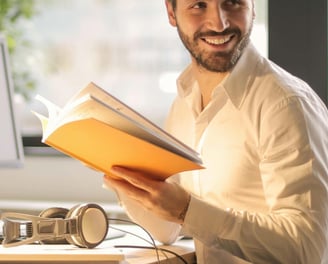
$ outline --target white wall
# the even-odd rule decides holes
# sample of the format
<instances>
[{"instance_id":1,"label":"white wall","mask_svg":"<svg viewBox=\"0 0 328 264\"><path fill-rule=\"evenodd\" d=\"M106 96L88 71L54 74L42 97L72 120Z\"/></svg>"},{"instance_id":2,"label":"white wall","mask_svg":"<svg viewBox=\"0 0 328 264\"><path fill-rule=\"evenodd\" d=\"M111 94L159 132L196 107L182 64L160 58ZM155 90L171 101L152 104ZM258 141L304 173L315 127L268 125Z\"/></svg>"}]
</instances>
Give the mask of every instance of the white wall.
<instances>
[{"instance_id":1,"label":"white wall","mask_svg":"<svg viewBox=\"0 0 328 264\"><path fill-rule=\"evenodd\" d=\"M80 203L85 202L94 202L102 204L112 204L117 205L117 200L113 191L102 188L103 175L84 166L80 162L64 156L25 156L24 168L10 169L0 169L0 177L1 181L0 190L0 199L1 209L8 208L4 202L16 201L22 207L35 204L42 201L44 206L48 204L55 205ZM41 208L35 208L36 211Z\"/></svg>"}]
</instances>

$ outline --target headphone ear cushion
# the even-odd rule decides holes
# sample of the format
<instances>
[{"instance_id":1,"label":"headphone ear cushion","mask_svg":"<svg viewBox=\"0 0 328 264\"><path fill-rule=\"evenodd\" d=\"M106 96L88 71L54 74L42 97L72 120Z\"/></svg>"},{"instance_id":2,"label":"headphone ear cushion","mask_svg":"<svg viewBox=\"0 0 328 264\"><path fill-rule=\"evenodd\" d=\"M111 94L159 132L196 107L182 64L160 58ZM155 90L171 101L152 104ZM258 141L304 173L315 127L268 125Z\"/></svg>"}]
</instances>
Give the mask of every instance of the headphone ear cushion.
<instances>
[{"instance_id":1,"label":"headphone ear cushion","mask_svg":"<svg viewBox=\"0 0 328 264\"><path fill-rule=\"evenodd\" d=\"M45 218L58 218L65 219L69 210L65 208L57 207L53 207L43 210L39 215L40 217ZM40 243L45 244L67 244L69 243L66 238L56 238L52 239L49 239L40 241Z\"/></svg>"},{"instance_id":2,"label":"headphone ear cushion","mask_svg":"<svg viewBox=\"0 0 328 264\"><path fill-rule=\"evenodd\" d=\"M40 217L51 218L60 218L65 219L67 214L69 211L68 209L59 207L54 207L43 210L39 215Z\"/></svg>"},{"instance_id":3,"label":"headphone ear cushion","mask_svg":"<svg viewBox=\"0 0 328 264\"><path fill-rule=\"evenodd\" d=\"M66 237L67 241L72 244L85 248L93 248L100 244L106 237L108 229L108 219L106 214L102 207L96 204L82 204L74 207L67 213L66 218L72 220L71 226L72 230L71 235Z\"/></svg>"}]
</instances>

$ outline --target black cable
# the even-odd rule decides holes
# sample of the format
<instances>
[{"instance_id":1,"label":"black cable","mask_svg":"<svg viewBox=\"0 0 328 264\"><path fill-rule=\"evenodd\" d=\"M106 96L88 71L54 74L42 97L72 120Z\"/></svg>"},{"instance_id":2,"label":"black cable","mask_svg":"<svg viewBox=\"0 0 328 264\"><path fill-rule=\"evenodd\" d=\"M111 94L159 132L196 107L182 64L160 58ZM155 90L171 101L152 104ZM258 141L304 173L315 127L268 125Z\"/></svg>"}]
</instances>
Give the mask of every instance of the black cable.
<instances>
[{"instance_id":1,"label":"black cable","mask_svg":"<svg viewBox=\"0 0 328 264\"><path fill-rule=\"evenodd\" d=\"M129 234L140 239L141 240L142 240L149 244L153 245L153 243L143 237L131 232L120 228L114 227L110 225L109 224L109 228L122 232L127 233L125 234Z\"/></svg>"},{"instance_id":2,"label":"black cable","mask_svg":"<svg viewBox=\"0 0 328 264\"><path fill-rule=\"evenodd\" d=\"M154 250L156 251L157 261L160 264L160 260L158 250L159 252L160 250L169 261L168 257L163 253L165 252L169 253L175 256L185 264L188 264L186 260L183 257L171 250L166 249L157 247L155 242L151 234L144 228L140 225L132 221L128 220L113 218L108 218L109 221L114 221L123 222L135 225L142 229L150 238L151 242L144 238L138 235L128 231L118 228L111 226L108 227L115 229L119 231L122 231L128 234L130 234L152 245L152 247L143 246L123 245L114 245L115 248L138 248Z\"/></svg>"},{"instance_id":3,"label":"black cable","mask_svg":"<svg viewBox=\"0 0 328 264\"><path fill-rule=\"evenodd\" d=\"M160 260L158 251L158 247L157 247L155 242L151 234L144 228L140 225L132 221L128 220L121 219L115 218L108 218L109 221L114 221L127 223L135 225L141 229L148 235L151 240L151 242L150 242L143 238L139 236L128 231L122 230L120 231L123 231L141 239L147 242L152 245L154 250L155 250L157 259L159 264L160 264Z\"/></svg>"},{"instance_id":4,"label":"black cable","mask_svg":"<svg viewBox=\"0 0 328 264\"><path fill-rule=\"evenodd\" d=\"M136 248L145 249L154 250L156 249L152 247L142 246L126 245L116 245L113 247L118 248ZM184 264L188 264L188 263L183 257L171 250L170 250L163 248L158 248L158 250L166 252L171 254L175 256L181 260Z\"/></svg>"},{"instance_id":5,"label":"black cable","mask_svg":"<svg viewBox=\"0 0 328 264\"><path fill-rule=\"evenodd\" d=\"M126 230L115 227L109 225L109 228L114 229L118 231L123 232L127 234L129 234L138 238L153 246L153 243L152 243L148 240L138 235L131 232L127 231ZM161 251L161 252L167 260L169 260L168 256L165 254L164 250L161 250L163 249L157 247L157 250ZM155 247L150 247L154 250L155 250Z\"/></svg>"}]
</instances>

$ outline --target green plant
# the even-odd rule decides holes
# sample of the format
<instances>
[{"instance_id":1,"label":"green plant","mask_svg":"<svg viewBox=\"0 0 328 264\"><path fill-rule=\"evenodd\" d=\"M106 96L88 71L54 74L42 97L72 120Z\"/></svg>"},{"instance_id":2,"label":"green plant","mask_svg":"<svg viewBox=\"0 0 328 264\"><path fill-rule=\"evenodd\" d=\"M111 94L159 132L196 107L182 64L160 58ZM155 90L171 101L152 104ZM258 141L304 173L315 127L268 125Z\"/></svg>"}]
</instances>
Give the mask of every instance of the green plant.
<instances>
[{"instance_id":1,"label":"green plant","mask_svg":"<svg viewBox=\"0 0 328 264\"><path fill-rule=\"evenodd\" d=\"M12 62L14 62L16 58L17 52L20 46L24 46L24 48L31 48L30 44L28 40L24 38L23 30L21 25L25 22L33 17L36 13L35 4L35 0L0 0L0 33L6 37L10 56ZM27 65L23 62L20 63L12 63L13 79L14 86L15 92L19 93L23 95L25 99L29 99L32 91L36 89L36 82L29 71L28 67L22 67L21 65ZM16 66L20 65L20 67Z\"/></svg>"}]
</instances>

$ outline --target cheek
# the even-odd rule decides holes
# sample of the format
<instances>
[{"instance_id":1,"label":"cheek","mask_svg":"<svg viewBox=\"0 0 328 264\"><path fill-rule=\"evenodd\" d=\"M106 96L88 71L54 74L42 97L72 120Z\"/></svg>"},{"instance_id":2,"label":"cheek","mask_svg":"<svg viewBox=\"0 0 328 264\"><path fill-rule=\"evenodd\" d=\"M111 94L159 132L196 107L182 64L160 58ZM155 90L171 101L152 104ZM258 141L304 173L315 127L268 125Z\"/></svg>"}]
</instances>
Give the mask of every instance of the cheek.
<instances>
[{"instance_id":1,"label":"cheek","mask_svg":"<svg viewBox=\"0 0 328 264\"><path fill-rule=\"evenodd\" d=\"M246 14L241 18L240 19L244 22L241 22L245 24L243 25L247 25L248 28L252 26L255 18L255 14L252 9L249 9L247 13L248 14Z\"/></svg>"},{"instance_id":2,"label":"cheek","mask_svg":"<svg viewBox=\"0 0 328 264\"><path fill-rule=\"evenodd\" d=\"M253 7L244 7L237 10L229 12L226 12L228 19L233 23L241 25L242 24L250 24L252 20L253 21L255 17L255 13L252 8Z\"/></svg>"},{"instance_id":3,"label":"cheek","mask_svg":"<svg viewBox=\"0 0 328 264\"><path fill-rule=\"evenodd\" d=\"M175 19L176 22L183 31L189 34L190 34L202 27L202 24L204 24L204 18L201 16L196 16L188 14L185 12L179 12L181 13L177 13Z\"/></svg>"},{"instance_id":4,"label":"cheek","mask_svg":"<svg viewBox=\"0 0 328 264\"><path fill-rule=\"evenodd\" d=\"M252 15L246 16L240 15L239 17L235 17L235 22L234 26L239 28L243 34L244 35L249 32L252 28L253 26L253 22L254 20Z\"/></svg>"}]
</instances>

